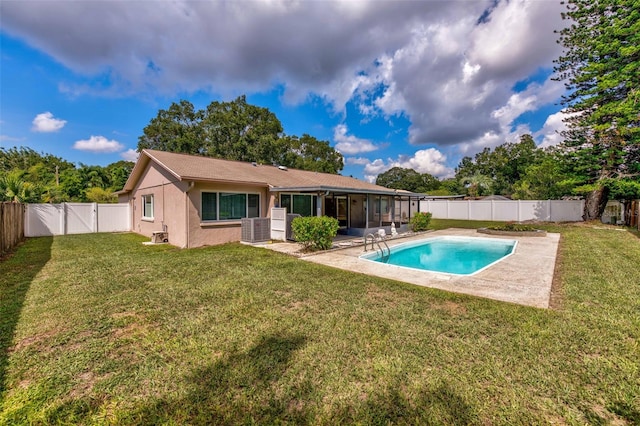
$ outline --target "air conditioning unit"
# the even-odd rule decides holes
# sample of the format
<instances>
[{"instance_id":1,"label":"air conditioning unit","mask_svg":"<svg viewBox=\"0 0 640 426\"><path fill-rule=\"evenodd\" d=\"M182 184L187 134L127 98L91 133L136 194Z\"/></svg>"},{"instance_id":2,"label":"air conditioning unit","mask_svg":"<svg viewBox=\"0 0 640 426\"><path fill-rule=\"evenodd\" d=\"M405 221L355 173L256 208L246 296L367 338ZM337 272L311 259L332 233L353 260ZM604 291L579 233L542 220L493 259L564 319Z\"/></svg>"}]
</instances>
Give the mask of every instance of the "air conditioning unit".
<instances>
[{"instance_id":1,"label":"air conditioning unit","mask_svg":"<svg viewBox=\"0 0 640 426\"><path fill-rule=\"evenodd\" d=\"M245 218L241 220L241 241L251 243L270 241L271 239L270 218Z\"/></svg>"},{"instance_id":2,"label":"air conditioning unit","mask_svg":"<svg viewBox=\"0 0 640 426\"><path fill-rule=\"evenodd\" d=\"M155 244L162 243L167 243L168 241L168 232L164 231L157 231L152 233L152 235L151 242Z\"/></svg>"}]
</instances>

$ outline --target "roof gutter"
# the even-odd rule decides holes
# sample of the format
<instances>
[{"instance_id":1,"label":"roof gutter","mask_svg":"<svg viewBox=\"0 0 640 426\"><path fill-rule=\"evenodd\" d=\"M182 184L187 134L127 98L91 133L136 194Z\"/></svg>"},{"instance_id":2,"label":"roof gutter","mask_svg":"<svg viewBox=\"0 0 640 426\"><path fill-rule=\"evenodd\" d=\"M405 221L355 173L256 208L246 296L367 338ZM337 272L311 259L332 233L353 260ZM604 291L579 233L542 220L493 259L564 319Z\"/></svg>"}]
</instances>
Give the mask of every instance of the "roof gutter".
<instances>
[{"instance_id":1,"label":"roof gutter","mask_svg":"<svg viewBox=\"0 0 640 426\"><path fill-rule=\"evenodd\" d=\"M323 186L315 186L313 187L273 187L269 190L272 192L313 192L317 193L322 192L337 192L341 193L364 194L388 195L399 196L420 196L424 194L402 193L398 193L397 191L389 189L387 190L378 190L354 188L335 187Z\"/></svg>"}]
</instances>

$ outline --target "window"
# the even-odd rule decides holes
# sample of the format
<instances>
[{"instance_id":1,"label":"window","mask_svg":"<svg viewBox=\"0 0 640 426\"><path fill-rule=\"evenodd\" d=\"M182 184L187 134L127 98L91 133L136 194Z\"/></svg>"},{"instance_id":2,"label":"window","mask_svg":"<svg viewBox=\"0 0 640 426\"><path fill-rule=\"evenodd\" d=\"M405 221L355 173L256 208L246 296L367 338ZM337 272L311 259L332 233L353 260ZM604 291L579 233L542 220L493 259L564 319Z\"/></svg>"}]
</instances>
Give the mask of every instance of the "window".
<instances>
[{"instance_id":1,"label":"window","mask_svg":"<svg viewBox=\"0 0 640 426\"><path fill-rule=\"evenodd\" d=\"M249 194L247 195L248 199L248 205L247 209L248 209L247 217L251 218L252 217L258 217L260 216L260 212L259 195L257 194Z\"/></svg>"},{"instance_id":2,"label":"window","mask_svg":"<svg viewBox=\"0 0 640 426\"><path fill-rule=\"evenodd\" d=\"M280 206L287 208L287 213L294 213L299 214L302 216L315 216L317 208L317 195L301 194L281 194L280 199Z\"/></svg>"},{"instance_id":3,"label":"window","mask_svg":"<svg viewBox=\"0 0 640 426\"><path fill-rule=\"evenodd\" d=\"M149 219L153 220L154 216L154 199L152 194L147 194L149 195L143 195L142 197L143 209L143 218L145 219Z\"/></svg>"},{"instance_id":4,"label":"window","mask_svg":"<svg viewBox=\"0 0 640 426\"><path fill-rule=\"evenodd\" d=\"M202 221L229 220L237 220L243 218L260 217L260 209L259 194L231 193L202 192L201 217Z\"/></svg>"},{"instance_id":5,"label":"window","mask_svg":"<svg viewBox=\"0 0 640 426\"><path fill-rule=\"evenodd\" d=\"M202 205L201 220L218 220L217 213L217 193L211 193L204 192L202 195Z\"/></svg>"}]
</instances>

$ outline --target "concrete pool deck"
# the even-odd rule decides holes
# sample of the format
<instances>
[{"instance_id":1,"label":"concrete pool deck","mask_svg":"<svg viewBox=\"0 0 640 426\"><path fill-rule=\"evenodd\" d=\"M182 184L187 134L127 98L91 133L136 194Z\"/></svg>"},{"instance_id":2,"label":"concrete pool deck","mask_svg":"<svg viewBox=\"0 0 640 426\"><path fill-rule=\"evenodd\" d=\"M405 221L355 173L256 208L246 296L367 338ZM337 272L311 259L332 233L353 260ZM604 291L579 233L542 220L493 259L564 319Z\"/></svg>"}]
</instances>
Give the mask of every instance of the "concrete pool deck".
<instances>
[{"instance_id":1,"label":"concrete pool deck","mask_svg":"<svg viewBox=\"0 0 640 426\"><path fill-rule=\"evenodd\" d=\"M549 233L544 237L520 237L479 234L475 229L465 229L451 228L397 239L385 240L390 247L411 241L441 236L458 236L484 238L518 240L515 253L492 266L472 276L459 276L433 272L416 270L368 261L359 258L364 252L364 247L360 245L301 256L303 260L360 273L442 290L467 294L502 301L541 308L549 307L553 279L560 234ZM296 243L277 243L266 246L277 251L287 251L281 244L287 245L291 254L291 246L297 247Z\"/></svg>"}]
</instances>

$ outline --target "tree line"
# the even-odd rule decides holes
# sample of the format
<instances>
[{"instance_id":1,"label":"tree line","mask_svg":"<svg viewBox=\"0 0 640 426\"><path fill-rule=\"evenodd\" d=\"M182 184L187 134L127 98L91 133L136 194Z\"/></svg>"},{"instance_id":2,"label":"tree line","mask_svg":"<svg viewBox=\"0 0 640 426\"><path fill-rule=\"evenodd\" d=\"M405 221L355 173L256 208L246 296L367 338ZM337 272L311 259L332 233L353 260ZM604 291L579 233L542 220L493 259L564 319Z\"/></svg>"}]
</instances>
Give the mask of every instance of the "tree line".
<instances>
[{"instance_id":1,"label":"tree line","mask_svg":"<svg viewBox=\"0 0 640 426\"><path fill-rule=\"evenodd\" d=\"M578 154L570 145L566 144L545 149L537 147L531 135L523 135L519 142L502 144L493 149L487 148L472 157L464 157L456 168L454 177L441 180L427 173L421 174L412 169L395 167L377 177L376 183L387 187L432 195L465 195L473 198L490 195L500 195L515 199L531 200L540 199L559 199L565 197L587 197L592 190L594 174L592 169L585 167L585 162L593 161L591 157L585 153ZM627 150L629 157L623 160L624 168L631 173L625 176L600 180L599 184L605 186L610 198L620 200L640 199L640 162L633 160L632 156L640 153L636 150Z\"/></svg>"},{"instance_id":2,"label":"tree line","mask_svg":"<svg viewBox=\"0 0 640 426\"><path fill-rule=\"evenodd\" d=\"M117 162L104 167L81 164L77 166L70 162L50 154L41 154L29 148L23 147L8 149L0 148L0 201L11 201L27 203L93 202L106 203L118 202L114 192L122 189L134 165L134 162L122 161Z\"/></svg>"}]
</instances>

